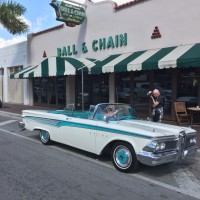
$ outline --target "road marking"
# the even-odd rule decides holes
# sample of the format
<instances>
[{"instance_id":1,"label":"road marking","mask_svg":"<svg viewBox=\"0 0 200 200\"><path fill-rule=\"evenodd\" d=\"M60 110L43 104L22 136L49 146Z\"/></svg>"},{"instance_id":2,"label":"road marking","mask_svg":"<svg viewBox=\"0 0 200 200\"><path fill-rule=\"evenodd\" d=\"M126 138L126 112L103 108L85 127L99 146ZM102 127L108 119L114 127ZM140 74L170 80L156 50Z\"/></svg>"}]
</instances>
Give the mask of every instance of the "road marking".
<instances>
[{"instance_id":1,"label":"road marking","mask_svg":"<svg viewBox=\"0 0 200 200\"><path fill-rule=\"evenodd\" d=\"M175 178L175 180L179 186L182 191L184 191L189 194L193 194L195 197L200 199L200 181L196 179L196 178L191 172L186 169L185 169L178 167L174 167L176 168L171 168L173 177Z\"/></svg>"},{"instance_id":2,"label":"road marking","mask_svg":"<svg viewBox=\"0 0 200 200\"><path fill-rule=\"evenodd\" d=\"M200 199L200 193L197 191L200 191L200 182L196 179L194 175L188 171L189 172L185 172L186 170L183 172L180 168L180 170L178 173L177 171L173 173L174 176L180 188L175 187L164 183L159 181L157 181L139 174L129 174L129 175L137 178L154 184L183 194ZM87 160L91 162L95 163L108 168L114 169L114 166L106 163L101 162L101 161L90 158L87 157L65 149L59 148L61 147L52 146L48 146L46 147L51 148L68 154L73 155L82 159ZM16 133L5 130L0 128L0 131L11 134L12 135L31 141L38 144L41 144L41 142L34 139L30 138L26 136L20 135ZM179 177L180 175L181 177L181 178ZM191 182L194 181L194 183Z\"/></svg>"},{"instance_id":3,"label":"road marking","mask_svg":"<svg viewBox=\"0 0 200 200\"><path fill-rule=\"evenodd\" d=\"M10 112L0 111L0 115L6 116L11 118L20 119L21 118L21 114L9 113Z\"/></svg>"},{"instance_id":4,"label":"road marking","mask_svg":"<svg viewBox=\"0 0 200 200\"><path fill-rule=\"evenodd\" d=\"M6 120L8 121L1 122L0 125L1 126L11 123L18 121L16 120Z\"/></svg>"},{"instance_id":5,"label":"road marking","mask_svg":"<svg viewBox=\"0 0 200 200\"><path fill-rule=\"evenodd\" d=\"M30 138L26 136L20 135L16 133L3 129L0 128L0 131L11 134L12 135L25 139L39 144L42 143L40 141L36 141L35 139Z\"/></svg>"},{"instance_id":6,"label":"road marking","mask_svg":"<svg viewBox=\"0 0 200 200\"><path fill-rule=\"evenodd\" d=\"M194 194L194 191L191 185L188 184L187 187L190 188L191 186L191 190L190 191L186 190L185 190L182 188L178 188L164 183L159 181L154 180L138 174L130 174L130 175L146 181L152 183L166 188L180 193L193 197L194 197L198 199L200 199L200 194L196 192ZM196 191L196 186L195 189Z\"/></svg>"}]
</instances>

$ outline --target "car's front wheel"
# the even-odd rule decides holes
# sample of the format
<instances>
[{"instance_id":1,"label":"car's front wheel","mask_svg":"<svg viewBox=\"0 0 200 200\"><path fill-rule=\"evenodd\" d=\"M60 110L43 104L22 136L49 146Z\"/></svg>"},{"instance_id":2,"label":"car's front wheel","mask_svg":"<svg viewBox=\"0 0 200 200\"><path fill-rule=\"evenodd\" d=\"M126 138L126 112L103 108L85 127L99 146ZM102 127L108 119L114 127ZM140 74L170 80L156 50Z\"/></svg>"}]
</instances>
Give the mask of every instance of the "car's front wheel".
<instances>
[{"instance_id":1,"label":"car's front wheel","mask_svg":"<svg viewBox=\"0 0 200 200\"><path fill-rule=\"evenodd\" d=\"M50 136L49 132L45 131L46 130L41 130L40 133L40 139L42 143L46 145L49 144L50 144L51 140L50 141Z\"/></svg>"},{"instance_id":2,"label":"car's front wheel","mask_svg":"<svg viewBox=\"0 0 200 200\"><path fill-rule=\"evenodd\" d=\"M115 144L114 144L111 151L111 157L114 167L118 170L122 172L129 172L134 171L138 168L139 164L139 163L136 156L135 152L132 146L129 144L125 142L119 142Z\"/></svg>"}]
</instances>

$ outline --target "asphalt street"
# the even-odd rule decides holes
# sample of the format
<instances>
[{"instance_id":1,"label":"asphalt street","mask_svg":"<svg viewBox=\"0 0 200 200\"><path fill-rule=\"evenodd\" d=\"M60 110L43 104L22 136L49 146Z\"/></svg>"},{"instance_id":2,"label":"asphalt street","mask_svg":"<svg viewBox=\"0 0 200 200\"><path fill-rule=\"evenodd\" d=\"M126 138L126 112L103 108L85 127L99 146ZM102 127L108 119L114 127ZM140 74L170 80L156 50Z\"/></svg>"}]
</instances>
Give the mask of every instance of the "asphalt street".
<instances>
[{"instance_id":1,"label":"asphalt street","mask_svg":"<svg viewBox=\"0 0 200 200\"><path fill-rule=\"evenodd\" d=\"M196 156L189 159L155 167L141 166L137 173L131 173L127 174L121 173L114 169L110 161L109 157L97 156L63 145L57 143L47 146L41 144L37 132L22 131L18 126L19 116L16 117L0 114L0 198L5 200L38 199L71 199L69 200L78 199L95 199L99 200L114 199L126 200L136 199L200 199L200 151Z\"/></svg>"}]
</instances>

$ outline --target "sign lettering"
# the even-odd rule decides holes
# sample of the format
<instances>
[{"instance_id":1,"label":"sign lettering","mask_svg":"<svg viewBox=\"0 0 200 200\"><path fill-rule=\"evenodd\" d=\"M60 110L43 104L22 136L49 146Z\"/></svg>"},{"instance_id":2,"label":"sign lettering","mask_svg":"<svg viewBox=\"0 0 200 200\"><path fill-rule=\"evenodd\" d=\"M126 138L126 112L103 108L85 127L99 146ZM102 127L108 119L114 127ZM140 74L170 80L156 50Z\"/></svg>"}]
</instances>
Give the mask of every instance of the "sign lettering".
<instances>
[{"instance_id":1,"label":"sign lettering","mask_svg":"<svg viewBox=\"0 0 200 200\"><path fill-rule=\"evenodd\" d=\"M127 33L123 33L125 34L115 35L113 38L112 36L108 37L108 39L105 38L95 39L92 41L91 49L92 48L94 52L97 52L98 50L102 51L103 50L109 49L113 48L112 49L124 46L128 45L127 44ZM65 48L65 46L62 48L57 48L57 56L59 57L64 56L68 56L77 54L78 52L76 49L76 45L74 44L72 45L67 45ZM82 42L81 47L82 53L86 53L89 51L87 46L86 43L87 42Z\"/></svg>"}]
</instances>

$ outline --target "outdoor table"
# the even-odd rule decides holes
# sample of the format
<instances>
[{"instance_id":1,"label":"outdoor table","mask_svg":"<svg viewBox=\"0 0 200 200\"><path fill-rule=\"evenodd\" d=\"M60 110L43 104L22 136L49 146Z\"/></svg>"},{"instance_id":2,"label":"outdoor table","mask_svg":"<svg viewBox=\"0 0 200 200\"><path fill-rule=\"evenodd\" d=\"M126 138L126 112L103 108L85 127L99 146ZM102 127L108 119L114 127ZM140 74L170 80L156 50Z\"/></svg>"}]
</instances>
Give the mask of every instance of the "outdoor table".
<instances>
[{"instance_id":1,"label":"outdoor table","mask_svg":"<svg viewBox=\"0 0 200 200\"><path fill-rule=\"evenodd\" d=\"M198 106L196 107L188 107L187 110L189 110L191 115L191 125L193 125L193 114L196 113L200 112L200 107ZM198 121L199 122L200 122L199 118Z\"/></svg>"}]
</instances>

